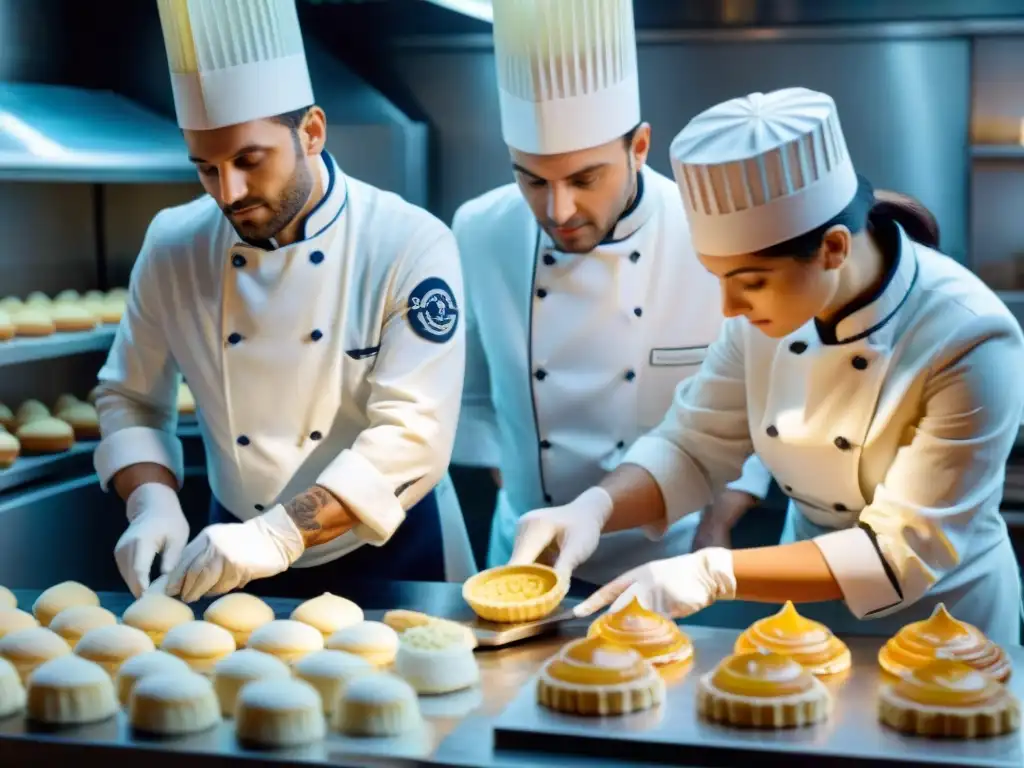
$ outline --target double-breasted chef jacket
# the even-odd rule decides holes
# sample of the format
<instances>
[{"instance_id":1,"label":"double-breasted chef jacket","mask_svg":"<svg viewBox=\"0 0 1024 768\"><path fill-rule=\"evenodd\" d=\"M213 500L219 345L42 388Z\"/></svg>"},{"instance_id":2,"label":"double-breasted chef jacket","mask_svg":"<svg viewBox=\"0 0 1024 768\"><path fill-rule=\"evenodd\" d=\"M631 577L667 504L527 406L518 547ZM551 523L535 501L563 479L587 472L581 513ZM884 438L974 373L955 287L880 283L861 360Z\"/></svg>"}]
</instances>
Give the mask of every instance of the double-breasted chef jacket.
<instances>
[{"instance_id":1,"label":"double-breasted chef jacket","mask_svg":"<svg viewBox=\"0 0 1024 768\"><path fill-rule=\"evenodd\" d=\"M103 439L96 453L97 472L104 487L117 470L137 462L156 462L183 478L181 446L175 434L178 375L183 374L195 396L212 494L232 516L245 520L317 484L332 492L360 521L352 531L306 551L294 566L316 566L348 554L365 543L382 547L403 523L407 511L440 484L444 499L440 512L448 577L460 581L475 570L462 515L446 473L457 421L464 369L463 285L454 237L441 221L396 196L344 175L326 151L319 166L326 195L304 222L304 238L288 247L243 242L210 196L162 212L153 220L131 277L128 305L106 364L100 372Z\"/></svg>"},{"instance_id":2,"label":"double-breasted chef jacket","mask_svg":"<svg viewBox=\"0 0 1024 768\"><path fill-rule=\"evenodd\" d=\"M752 447L791 500L785 540L814 539L844 595L846 622L862 633L890 634L906 623L924 618L942 601L959 618L977 625L998 643L1019 642L1020 574L999 509L1007 460L1021 421L1024 398L1024 336L1009 310L973 273L944 255L913 242L892 222L880 222L876 231L892 263L878 294L851 307L830 325L813 320L783 339L768 338L741 318L729 319L688 388L679 390L663 423L636 443L624 460L644 467L656 478L668 507L667 525L711 497L713 490L735 474Z\"/></svg>"},{"instance_id":3,"label":"double-breasted chef jacket","mask_svg":"<svg viewBox=\"0 0 1024 768\"><path fill-rule=\"evenodd\" d=\"M534 508L566 504L617 466L636 437L662 421L677 386L698 370L722 323L717 283L694 257L679 191L672 181L645 166L639 174L637 196L604 242L588 254L563 254L540 228L517 186L510 183L462 205L453 219L467 289L467 371L453 464L500 468L503 480L492 527L488 564L494 566L509 561L518 518ZM599 585L644 562L689 551L698 517L683 519L664 540L652 543L638 530L604 535L597 552L573 574L582 580ZM742 478L738 465L730 478L735 487L763 499L772 478L752 456Z\"/></svg>"}]
</instances>

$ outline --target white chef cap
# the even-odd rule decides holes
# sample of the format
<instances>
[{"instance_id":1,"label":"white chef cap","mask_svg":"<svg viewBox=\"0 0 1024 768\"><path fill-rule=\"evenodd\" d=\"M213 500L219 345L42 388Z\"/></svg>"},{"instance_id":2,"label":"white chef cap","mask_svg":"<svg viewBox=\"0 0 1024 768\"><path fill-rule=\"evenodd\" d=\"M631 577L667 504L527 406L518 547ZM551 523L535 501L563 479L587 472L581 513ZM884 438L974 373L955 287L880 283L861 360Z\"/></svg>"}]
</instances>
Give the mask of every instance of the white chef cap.
<instances>
[{"instance_id":1,"label":"white chef cap","mask_svg":"<svg viewBox=\"0 0 1024 768\"><path fill-rule=\"evenodd\" d=\"M695 249L703 255L724 256L756 252L812 231L830 221L850 204L857 192L858 180L847 148L834 101L830 96L803 88L789 88L765 94L755 93L716 105L692 119L674 139L670 151L674 174L682 195Z\"/></svg>"},{"instance_id":2,"label":"white chef cap","mask_svg":"<svg viewBox=\"0 0 1024 768\"><path fill-rule=\"evenodd\" d=\"M157 0L166 48L179 127L184 129L205 130L271 117L312 105L314 99L294 0Z\"/></svg>"},{"instance_id":3,"label":"white chef cap","mask_svg":"<svg viewBox=\"0 0 1024 768\"><path fill-rule=\"evenodd\" d=\"M493 0L493 29L503 137L510 147L534 154L549 155L591 148L621 137L641 122L632 0Z\"/></svg>"}]
</instances>

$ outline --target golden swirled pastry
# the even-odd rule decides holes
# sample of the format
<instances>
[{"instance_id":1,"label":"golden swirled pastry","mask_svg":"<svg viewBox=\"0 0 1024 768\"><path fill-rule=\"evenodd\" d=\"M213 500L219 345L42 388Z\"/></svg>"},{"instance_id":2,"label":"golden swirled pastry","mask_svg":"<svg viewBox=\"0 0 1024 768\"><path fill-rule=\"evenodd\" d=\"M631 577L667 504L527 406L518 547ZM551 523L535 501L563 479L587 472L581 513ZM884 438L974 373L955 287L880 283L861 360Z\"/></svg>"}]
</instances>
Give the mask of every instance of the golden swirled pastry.
<instances>
[{"instance_id":1,"label":"golden swirled pastry","mask_svg":"<svg viewBox=\"0 0 1024 768\"><path fill-rule=\"evenodd\" d=\"M832 675L848 670L852 664L849 648L824 625L799 615L792 602L788 601L778 613L757 621L741 634L735 643L734 653L741 654L753 652L774 653L791 657L814 675Z\"/></svg>"},{"instance_id":2,"label":"golden swirled pastry","mask_svg":"<svg viewBox=\"0 0 1024 768\"><path fill-rule=\"evenodd\" d=\"M935 608L930 618L906 625L879 650L878 660L882 669L893 676L900 677L937 659L954 659L985 673L1002 682L1011 676L1011 662L1004 650L987 638L977 627L955 619L941 602Z\"/></svg>"},{"instance_id":3,"label":"golden swirled pastry","mask_svg":"<svg viewBox=\"0 0 1024 768\"><path fill-rule=\"evenodd\" d=\"M713 670L704 675L698 683L698 711L705 719L738 727L769 729L779 729L803 726L826 720L832 710L834 700L825 685L792 657L773 653L752 652L727 657Z\"/></svg>"},{"instance_id":4,"label":"golden swirled pastry","mask_svg":"<svg viewBox=\"0 0 1024 768\"><path fill-rule=\"evenodd\" d=\"M598 635L569 642L544 665L539 678L537 694L539 703L557 711L575 714L600 716L617 715L648 709L658 705L664 700L665 683L650 663L634 649L609 642Z\"/></svg>"},{"instance_id":5,"label":"golden swirled pastry","mask_svg":"<svg viewBox=\"0 0 1024 768\"><path fill-rule=\"evenodd\" d=\"M910 671L900 680L881 689L879 699L879 719L891 728L907 734L936 737L951 737L965 739L1001 735L1018 729L1020 724L1020 703L1007 688L991 676L962 662L950 659L937 659Z\"/></svg>"},{"instance_id":6,"label":"golden swirled pastry","mask_svg":"<svg viewBox=\"0 0 1024 768\"><path fill-rule=\"evenodd\" d=\"M599 636L610 642L632 648L651 663L657 666L686 663L693 657L693 645L689 638L676 623L642 606L635 596L624 608L616 612L607 612L595 620L589 627L588 636Z\"/></svg>"},{"instance_id":7,"label":"golden swirled pastry","mask_svg":"<svg viewBox=\"0 0 1024 768\"><path fill-rule=\"evenodd\" d=\"M481 619L498 623L514 623L534 621L545 617L556 609L568 591L569 580L554 569L540 564L501 566L485 570L474 575L464 583L462 592L464 600Z\"/></svg>"}]
</instances>

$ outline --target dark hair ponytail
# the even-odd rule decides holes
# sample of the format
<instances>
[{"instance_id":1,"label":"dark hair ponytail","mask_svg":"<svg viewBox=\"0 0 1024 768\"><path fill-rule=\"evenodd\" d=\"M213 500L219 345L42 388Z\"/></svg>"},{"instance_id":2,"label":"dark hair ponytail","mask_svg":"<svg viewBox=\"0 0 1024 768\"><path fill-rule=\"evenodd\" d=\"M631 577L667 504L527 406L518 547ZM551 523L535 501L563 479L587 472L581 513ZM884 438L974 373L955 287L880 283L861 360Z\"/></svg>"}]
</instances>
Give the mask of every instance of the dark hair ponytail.
<instances>
[{"instance_id":1,"label":"dark hair ponytail","mask_svg":"<svg viewBox=\"0 0 1024 768\"><path fill-rule=\"evenodd\" d=\"M893 221L900 225L910 238L927 247L938 250L940 246L940 230L938 222L934 215L924 204L911 196L887 190L874 190L875 201L869 213L869 225L873 226L880 221Z\"/></svg>"}]
</instances>

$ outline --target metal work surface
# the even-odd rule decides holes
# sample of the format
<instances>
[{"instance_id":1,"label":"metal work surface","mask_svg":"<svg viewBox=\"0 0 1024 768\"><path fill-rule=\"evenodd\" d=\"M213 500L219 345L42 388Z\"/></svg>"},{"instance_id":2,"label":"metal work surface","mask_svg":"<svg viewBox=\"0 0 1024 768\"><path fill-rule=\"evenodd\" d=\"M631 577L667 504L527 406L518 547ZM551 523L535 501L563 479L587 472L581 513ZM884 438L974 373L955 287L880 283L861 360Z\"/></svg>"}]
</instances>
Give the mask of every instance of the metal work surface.
<instances>
[{"instance_id":1,"label":"metal work surface","mask_svg":"<svg viewBox=\"0 0 1024 768\"><path fill-rule=\"evenodd\" d=\"M536 703L535 676L494 723L494 742L496 754L505 748L565 754L602 756L628 762L642 754L646 760L677 765L681 761L704 766L821 766L824 760L833 765L921 766L983 766L987 768L1020 768L1024 763L1024 735L1020 732L992 739L964 740L937 740L901 736L877 722L876 695L883 678L876 657L883 640L864 637L846 638L853 657L853 669L826 682L835 695L836 709L829 721L812 727L774 731L757 731L714 725L703 721L696 712L696 686L698 679L732 651L737 631L690 626L685 628L695 645L695 661L683 678L671 682L665 704L658 708L622 717L598 718L575 717L551 712ZM1015 672L1008 685L1019 698L1024 698L1024 648L1009 648Z\"/></svg>"}]
</instances>

